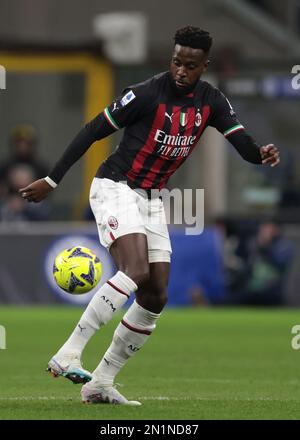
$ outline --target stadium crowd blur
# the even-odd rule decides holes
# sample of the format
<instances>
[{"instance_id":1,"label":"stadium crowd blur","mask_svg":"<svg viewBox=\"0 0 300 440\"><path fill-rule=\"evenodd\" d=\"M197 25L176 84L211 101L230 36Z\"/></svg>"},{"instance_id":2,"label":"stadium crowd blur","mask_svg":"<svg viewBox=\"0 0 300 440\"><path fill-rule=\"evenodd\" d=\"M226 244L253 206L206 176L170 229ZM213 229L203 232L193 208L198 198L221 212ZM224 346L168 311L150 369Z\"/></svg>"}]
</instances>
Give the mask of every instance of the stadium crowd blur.
<instances>
[{"instance_id":1,"label":"stadium crowd blur","mask_svg":"<svg viewBox=\"0 0 300 440\"><path fill-rule=\"evenodd\" d=\"M226 285L228 294L225 300L228 303L254 305L282 305L284 302L284 290L287 277L293 259L294 251L291 241L285 237L279 224L274 219L259 223L254 234L249 236L243 236L242 232L235 238L230 236L230 231L224 231L226 235L224 246L224 262L226 274Z\"/></svg>"},{"instance_id":2,"label":"stadium crowd blur","mask_svg":"<svg viewBox=\"0 0 300 440\"><path fill-rule=\"evenodd\" d=\"M238 224L231 220L219 219L215 224L221 239L223 252L224 288L224 293L216 298L211 296L209 290L205 289L200 279L194 281L190 294L193 305L222 305L279 306L285 304L285 293L287 278L292 265L294 254L293 242L284 236L280 224L271 218L260 223L246 222Z\"/></svg>"},{"instance_id":3,"label":"stadium crowd blur","mask_svg":"<svg viewBox=\"0 0 300 440\"><path fill-rule=\"evenodd\" d=\"M9 140L8 156L0 165L0 222L31 221L41 221L49 219L50 209L49 201L38 204L29 204L21 198L18 192L19 188L26 186L34 180L41 178L46 176L48 171L47 167L39 157L38 152L38 139L36 130L32 125L26 124L20 124L13 129Z\"/></svg>"}]
</instances>

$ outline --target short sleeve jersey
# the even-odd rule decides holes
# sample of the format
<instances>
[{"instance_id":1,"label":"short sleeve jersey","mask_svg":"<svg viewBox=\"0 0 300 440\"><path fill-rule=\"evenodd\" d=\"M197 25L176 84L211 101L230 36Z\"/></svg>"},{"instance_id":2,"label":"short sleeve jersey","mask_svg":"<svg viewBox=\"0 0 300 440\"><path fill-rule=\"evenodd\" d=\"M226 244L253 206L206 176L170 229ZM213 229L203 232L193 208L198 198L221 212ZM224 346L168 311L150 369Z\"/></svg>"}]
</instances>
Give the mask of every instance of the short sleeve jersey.
<instances>
[{"instance_id":1,"label":"short sleeve jersey","mask_svg":"<svg viewBox=\"0 0 300 440\"><path fill-rule=\"evenodd\" d=\"M169 71L155 76L144 82L129 87L104 110L104 115L107 121L115 130L125 127L121 141L116 149L99 168L97 176L115 178L115 180L126 180L134 187L146 189L163 189L171 175L182 165L192 152L207 126L213 126L225 136L244 129L238 120L229 102L221 92L205 81L199 80L193 91L186 95L178 94L172 83Z\"/></svg>"}]
</instances>

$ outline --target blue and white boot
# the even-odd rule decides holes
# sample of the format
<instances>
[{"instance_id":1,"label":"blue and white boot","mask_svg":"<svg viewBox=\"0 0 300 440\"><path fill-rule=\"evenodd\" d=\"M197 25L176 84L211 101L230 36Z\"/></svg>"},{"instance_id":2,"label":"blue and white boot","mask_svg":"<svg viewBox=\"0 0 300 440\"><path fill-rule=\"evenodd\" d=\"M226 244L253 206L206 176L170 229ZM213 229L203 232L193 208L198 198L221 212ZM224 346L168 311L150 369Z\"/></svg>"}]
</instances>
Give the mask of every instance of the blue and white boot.
<instances>
[{"instance_id":1,"label":"blue and white boot","mask_svg":"<svg viewBox=\"0 0 300 440\"><path fill-rule=\"evenodd\" d=\"M55 378L62 376L70 380L75 384L84 383L82 384L89 382L92 378L92 374L86 370L82 367L79 355L75 354L69 354L64 356L56 356L52 357L48 364L46 371L47 371Z\"/></svg>"}]
</instances>

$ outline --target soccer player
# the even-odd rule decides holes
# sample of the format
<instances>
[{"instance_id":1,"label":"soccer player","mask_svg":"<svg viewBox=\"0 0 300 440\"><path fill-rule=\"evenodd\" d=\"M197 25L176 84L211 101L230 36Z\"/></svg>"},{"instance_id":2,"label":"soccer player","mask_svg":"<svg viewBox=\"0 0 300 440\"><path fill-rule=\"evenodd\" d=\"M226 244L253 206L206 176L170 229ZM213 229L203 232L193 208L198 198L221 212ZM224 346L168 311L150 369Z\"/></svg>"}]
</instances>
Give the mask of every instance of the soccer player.
<instances>
[{"instance_id":1,"label":"soccer player","mask_svg":"<svg viewBox=\"0 0 300 440\"><path fill-rule=\"evenodd\" d=\"M67 171L88 149L94 141L104 138L119 129L125 128L122 139L116 150L101 164L92 183L90 193L90 203L97 223L100 241L110 252L118 269L117 273L98 290L88 305L70 337L48 363L48 368L54 375L67 377L76 383L84 383L81 393L83 402L140 405L135 401L128 401L114 386L115 377L131 356L136 354L151 335L166 303L171 251L171 247L161 198L150 190L164 188L169 178L184 162L192 152L207 126L214 127L225 136L244 159L255 164L267 164L273 167L279 163L279 150L272 144L259 147L246 132L225 96L218 89L199 79L209 64L208 56L213 41L208 32L192 26L188 26L177 31L174 38L175 43L169 71L161 73L141 83L129 87L107 107L81 130L67 148L48 176L20 189L21 196L30 202L40 202L58 185ZM82 351L93 334L119 311L133 291L135 300L115 330L112 342L93 374L83 369L80 360Z\"/></svg>"}]
</instances>

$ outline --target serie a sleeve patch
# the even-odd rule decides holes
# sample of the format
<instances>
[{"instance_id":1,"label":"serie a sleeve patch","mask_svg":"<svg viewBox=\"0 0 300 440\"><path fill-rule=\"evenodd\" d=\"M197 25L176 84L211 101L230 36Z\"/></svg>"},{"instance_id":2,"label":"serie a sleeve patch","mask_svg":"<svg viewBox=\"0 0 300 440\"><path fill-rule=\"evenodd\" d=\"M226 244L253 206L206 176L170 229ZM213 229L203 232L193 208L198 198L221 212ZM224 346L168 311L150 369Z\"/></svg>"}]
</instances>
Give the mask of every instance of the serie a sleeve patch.
<instances>
[{"instance_id":1,"label":"serie a sleeve patch","mask_svg":"<svg viewBox=\"0 0 300 440\"><path fill-rule=\"evenodd\" d=\"M130 91L126 93L123 97L120 102L121 107L123 107L130 103L132 101L137 97L131 89Z\"/></svg>"}]
</instances>

